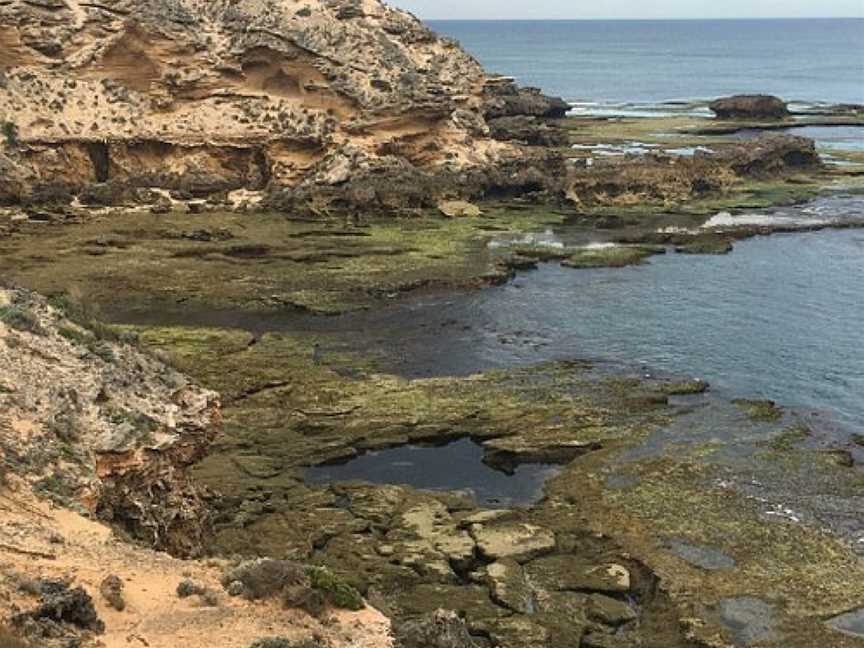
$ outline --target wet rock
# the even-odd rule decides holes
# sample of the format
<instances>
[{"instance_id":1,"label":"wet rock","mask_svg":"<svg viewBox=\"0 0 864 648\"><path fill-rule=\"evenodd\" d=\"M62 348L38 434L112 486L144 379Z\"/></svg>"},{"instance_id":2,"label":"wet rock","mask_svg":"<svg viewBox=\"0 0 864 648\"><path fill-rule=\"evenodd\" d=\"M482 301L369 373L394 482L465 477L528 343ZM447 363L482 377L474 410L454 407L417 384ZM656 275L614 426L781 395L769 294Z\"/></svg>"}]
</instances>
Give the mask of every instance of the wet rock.
<instances>
[{"instance_id":1,"label":"wet rock","mask_svg":"<svg viewBox=\"0 0 864 648\"><path fill-rule=\"evenodd\" d=\"M720 98L710 103L709 108L718 118L725 119L779 119L789 116L787 104L780 98L768 95L736 95L730 97Z\"/></svg>"},{"instance_id":2,"label":"wet rock","mask_svg":"<svg viewBox=\"0 0 864 648\"><path fill-rule=\"evenodd\" d=\"M565 267L576 268L623 267L640 264L653 255L666 253L665 247L659 246L633 246L615 245L601 248L586 248L575 251L560 264Z\"/></svg>"},{"instance_id":3,"label":"wet rock","mask_svg":"<svg viewBox=\"0 0 864 648\"><path fill-rule=\"evenodd\" d=\"M464 622L455 612L444 610L437 610L416 619L412 619L397 625L395 629L396 648L473 648L477 646L471 637Z\"/></svg>"},{"instance_id":4,"label":"wet rock","mask_svg":"<svg viewBox=\"0 0 864 648\"><path fill-rule=\"evenodd\" d=\"M732 402L737 406L754 422L775 422L782 418L783 414L783 410L774 401L766 400L736 399Z\"/></svg>"},{"instance_id":5,"label":"wet rock","mask_svg":"<svg viewBox=\"0 0 864 648\"><path fill-rule=\"evenodd\" d=\"M746 647L759 642L776 639L774 618L771 606L764 601L754 597L734 597L721 600L718 609L721 624L728 630L736 646Z\"/></svg>"},{"instance_id":6,"label":"wet rock","mask_svg":"<svg viewBox=\"0 0 864 648\"><path fill-rule=\"evenodd\" d=\"M100 585L100 593L105 600L117 611L123 611L125 608L125 602L123 595L124 583L120 578L114 575L110 575L104 579Z\"/></svg>"},{"instance_id":7,"label":"wet rock","mask_svg":"<svg viewBox=\"0 0 864 648\"><path fill-rule=\"evenodd\" d=\"M588 617L607 625L615 627L626 624L638 618L638 615L628 603L600 594L592 594L589 598L587 608Z\"/></svg>"},{"instance_id":8,"label":"wet rock","mask_svg":"<svg viewBox=\"0 0 864 648\"><path fill-rule=\"evenodd\" d=\"M599 448L600 444L593 441L586 441L578 438L579 429L574 429L566 432L555 429L492 439L483 443L485 462L494 467L509 473L513 473L518 465L531 463L564 464L588 452ZM572 434L577 438L566 438Z\"/></svg>"},{"instance_id":9,"label":"wet rock","mask_svg":"<svg viewBox=\"0 0 864 648\"><path fill-rule=\"evenodd\" d=\"M851 611L829 619L826 623L830 628L847 635L864 638L864 607Z\"/></svg>"},{"instance_id":10,"label":"wet rock","mask_svg":"<svg viewBox=\"0 0 864 648\"><path fill-rule=\"evenodd\" d=\"M734 568L736 564L734 560L716 548L688 542L679 538L673 538L666 541L665 546L678 557L692 565L710 571L726 570Z\"/></svg>"},{"instance_id":11,"label":"wet rock","mask_svg":"<svg viewBox=\"0 0 864 648\"><path fill-rule=\"evenodd\" d=\"M496 603L521 614L532 614L535 610L534 597L531 587L526 579L522 566L513 559L506 559L487 565L486 572L492 598Z\"/></svg>"},{"instance_id":12,"label":"wet rock","mask_svg":"<svg viewBox=\"0 0 864 648\"><path fill-rule=\"evenodd\" d=\"M476 543L481 554L488 559L495 560L509 558L521 563L554 551L556 544L554 533L546 529L532 524L516 522L502 522L488 525L476 524L471 527L470 532Z\"/></svg>"}]
</instances>

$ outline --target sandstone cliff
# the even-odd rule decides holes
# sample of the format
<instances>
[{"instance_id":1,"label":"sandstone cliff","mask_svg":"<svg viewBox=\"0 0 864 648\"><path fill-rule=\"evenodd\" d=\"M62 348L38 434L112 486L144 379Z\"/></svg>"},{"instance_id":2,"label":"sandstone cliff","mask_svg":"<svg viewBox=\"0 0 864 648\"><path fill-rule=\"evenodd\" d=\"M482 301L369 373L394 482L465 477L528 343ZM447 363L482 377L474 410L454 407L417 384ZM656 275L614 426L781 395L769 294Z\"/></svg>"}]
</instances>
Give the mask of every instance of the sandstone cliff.
<instances>
[{"instance_id":1,"label":"sandstone cliff","mask_svg":"<svg viewBox=\"0 0 864 648\"><path fill-rule=\"evenodd\" d=\"M209 527L209 514L202 502L202 492L187 480L184 469L204 455L216 431L219 419L219 399L215 393L200 388L156 358L138 350L104 327L95 329L78 307L58 298L51 301L25 290L0 290L0 469L24 477L35 491L59 503L78 508L114 524L119 529L153 547L184 556L199 554Z\"/></svg>"},{"instance_id":2,"label":"sandstone cliff","mask_svg":"<svg viewBox=\"0 0 864 648\"><path fill-rule=\"evenodd\" d=\"M198 196L239 189L291 188L306 184L336 186L376 168L455 173L469 169L488 169L520 157L518 144L509 141L511 131L499 124L492 137L487 122L521 116L530 122L563 116L567 105L531 91L519 92L507 80L489 79L479 64L451 40L439 37L410 15L375 0L158 0L87 3L79 0L0 0L0 112L5 142L0 147L0 201L60 202L95 185L109 183L110 191L85 192L84 200L122 203L135 188L164 188Z\"/></svg>"}]
</instances>

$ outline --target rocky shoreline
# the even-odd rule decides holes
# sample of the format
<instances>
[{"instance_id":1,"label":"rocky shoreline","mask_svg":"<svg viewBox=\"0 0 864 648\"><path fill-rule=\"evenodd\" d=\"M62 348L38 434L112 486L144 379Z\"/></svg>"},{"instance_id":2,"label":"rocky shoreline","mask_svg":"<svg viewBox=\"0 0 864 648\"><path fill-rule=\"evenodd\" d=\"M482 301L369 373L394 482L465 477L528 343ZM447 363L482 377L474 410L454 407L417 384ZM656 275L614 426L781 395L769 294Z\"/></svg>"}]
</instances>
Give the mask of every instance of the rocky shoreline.
<instances>
[{"instance_id":1,"label":"rocky shoreline","mask_svg":"<svg viewBox=\"0 0 864 648\"><path fill-rule=\"evenodd\" d=\"M311 0L303 5L150 0L106 6L64 3L0 3L0 274L9 285L0 290L0 548L0 645L93 646L276 648L573 648L859 645L861 640L860 443L770 401L722 399L702 380L573 359L431 377L402 375L373 349L360 318L352 335L334 336L321 317L375 311L428 292L484 288L551 261L573 270L641 264L662 253L727 254L743 238L777 232L864 226L861 213L828 220L768 218L772 209L864 190L864 157L775 130L861 124L861 107L839 106L824 114L793 115L777 97L731 97L714 104L718 118L601 119L569 116L567 103L486 73L468 54L409 15L372 0ZM527 463L555 466L539 500L527 506L482 506L468 493L351 481L317 485L305 479L308 467L415 444L441 446L456 441L475 443L486 466L510 475ZM576 243L549 244L542 231L568 230Z\"/></svg>"}]
</instances>

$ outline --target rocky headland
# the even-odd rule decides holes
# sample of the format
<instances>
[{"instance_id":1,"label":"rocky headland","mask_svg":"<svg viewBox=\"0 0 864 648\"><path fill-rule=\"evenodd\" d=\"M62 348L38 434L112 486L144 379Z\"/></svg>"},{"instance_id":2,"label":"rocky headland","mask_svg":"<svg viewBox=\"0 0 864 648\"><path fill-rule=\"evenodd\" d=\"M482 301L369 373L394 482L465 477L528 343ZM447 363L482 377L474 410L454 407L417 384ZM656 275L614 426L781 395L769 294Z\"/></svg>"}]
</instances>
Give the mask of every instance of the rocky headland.
<instances>
[{"instance_id":1,"label":"rocky headland","mask_svg":"<svg viewBox=\"0 0 864 648\"><path fill-rule=\"evenodd\" d=\"M859 530L861 445L769 400L724 400L700 380L573 359L437 376L433 366L406 371L377 345L381 336L399 337L402 312L377 331L361 316L425 293L484 288L546 263L560 263L577 281L584 268L635 266L663 253L728 254L739 239L774 232L863 225L861 213L831 220L751 218L822 196L861 192L864 158L795 134L805 126L862 126L862 108L842 105L803 115L776 97L733 96L711 104L716 117L606 118L570 116L568 103L487 72L457 44L378 0L77 2L0 0L0 274L7 282L0 299L0 645L273 648L593 648L859 645L862 598ZM437 446L471 440L487 466L508 475L537 462L554 468L538 497L525 505L483 506L470 493L351 481L317 484L306 480L307 469L411 444ZM570 231L568 244L550 244L537 232Z\"/></svg>"}]
</instances>

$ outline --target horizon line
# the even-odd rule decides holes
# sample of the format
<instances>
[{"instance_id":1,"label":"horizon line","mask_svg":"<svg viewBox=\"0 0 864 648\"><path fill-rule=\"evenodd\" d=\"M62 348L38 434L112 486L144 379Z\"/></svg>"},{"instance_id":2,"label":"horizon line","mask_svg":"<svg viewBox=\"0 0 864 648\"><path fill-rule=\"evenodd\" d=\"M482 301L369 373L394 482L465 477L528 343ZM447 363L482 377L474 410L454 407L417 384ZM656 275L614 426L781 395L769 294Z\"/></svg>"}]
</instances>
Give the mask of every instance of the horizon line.
<instances>
[{"instance_id":1,"label":"horizon line","mask_svg":"<svg viewBox=\"0 0 864 648\"><path fill-rule=\"evenodd\" d=\"M710 17L706 18L686 17L658 17L654 18L640 17L597 17L563 18L548 17L544 18L442 18L416 16L424 21L447 22L511 22L515 21L526 22L552 22L605 21L628 21L641 22L664 21L726 21L749 20L757 21L776 20L864 20L864 15L859 16L778 16L750 17L746 16L734 17Z\"/></svg>"}]
</instances>

